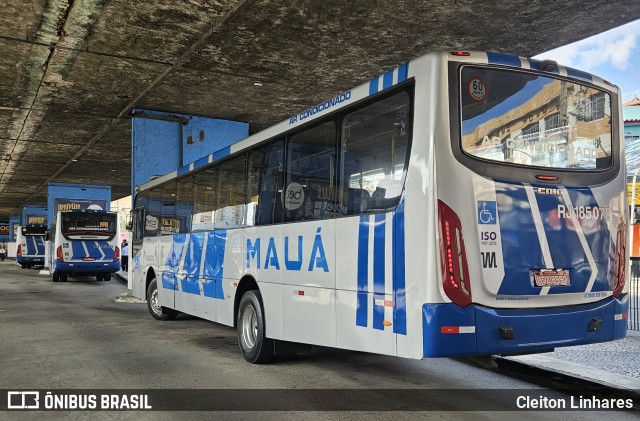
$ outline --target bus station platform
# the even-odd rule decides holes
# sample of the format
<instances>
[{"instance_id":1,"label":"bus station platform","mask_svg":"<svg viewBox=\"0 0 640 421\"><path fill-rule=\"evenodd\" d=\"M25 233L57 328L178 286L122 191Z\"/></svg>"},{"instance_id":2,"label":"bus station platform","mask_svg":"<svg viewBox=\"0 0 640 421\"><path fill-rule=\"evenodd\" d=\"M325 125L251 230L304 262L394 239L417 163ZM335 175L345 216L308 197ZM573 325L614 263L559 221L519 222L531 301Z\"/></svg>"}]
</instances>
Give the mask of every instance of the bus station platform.
<instances>
[{"instance_id":1,"label":"bus station platform","mask_svg":"<svg viewBox=\"0 0 640 421\"><path fill-rule=\"evenodd\" d=\"M588 383L595 387L611 388L640 397L640 331L628 330L625 338L611 342L577 346L557 348L552 352L519 356L498 357L498 360L503 360L526 367L530 367L538 372L546 372L550 377L561 376ZM118 271L115 275L123 281L127 282L128 277L126 272Z\"/></svg>"},{"instance_id":2,"label":"bus station platform","mask_svg":"<svg viewBox=\"0 0 640 421\"><path fill-rule=\"evenodd\" d=\"M628 329L626 337L620 340L610 342L558 348L553 352L520 356L504 357L505 360L514 362L549 372L552 376L555 374L572 378L593 384L595 388L599 386L614 389L640 396L640 332Z\"/></svg>"}]
</instances>

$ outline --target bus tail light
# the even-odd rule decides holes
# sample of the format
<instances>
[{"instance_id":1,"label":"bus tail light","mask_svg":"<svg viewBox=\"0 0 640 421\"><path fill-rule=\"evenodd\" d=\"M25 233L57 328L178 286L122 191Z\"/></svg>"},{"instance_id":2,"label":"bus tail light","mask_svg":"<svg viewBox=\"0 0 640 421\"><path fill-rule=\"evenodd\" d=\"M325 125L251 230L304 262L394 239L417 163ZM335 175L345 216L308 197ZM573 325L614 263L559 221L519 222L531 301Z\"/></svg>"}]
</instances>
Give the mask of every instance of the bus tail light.
<instances>
[{"instance_id":1,"label":"bus tail light","mask_svg":"<svg viewBox=\"0 0 640 421\"><path fill-rule=\"evenodd\" d=\"M119 260L120 256L120 250L118 246L115 246L114 253L113 262L115 262Z\"/></svg>"},{"instance_id":2,"label":"bus tail light","mask_svg":"<svg viewBox=\"0 0 640 421\"><path fill-rule=\"evenodd\" d=\"M446 294L452 302L464 308L471 303L472 299L468 268L461 224L459 219L455 212L442 201L438 201L438 212L441 231L440 235L441 261L443 273L443 287Z\"/></svg>"},{"instance_id":3,"label":"bus tail light","mask_svg":"<svg viewBox=\"0 0 640 421\"><path fill-rule=\"evenodd\" d=\"M16 254L18 255L16 256L22 256L22 246L20 245L18 245Z\"/></svg>"},{"instance_id":4,"label":"bus tail light","mask_svg":"<svg viewBox=\"0 0 640 421\"><path fill-rule=\"evenodd\" d=\"M63 262L64 260L62 251L62 247L61 246L57 246L59 247L56 250L56 257L58 261Z\"/></svg>"},{"instance_id":5,"label":"bus tail light","mask_svg":"<svg viewBox=\"0 0 640 421\"><path fill-rule=\"evenodd\" d=\"M613 296L618 297L621 293L624 287L625 281L626 255L626 224L623 219L619 223L617 231L615 249L613 284L612 291L613 289Z\"/></svg>"}]
</instances>

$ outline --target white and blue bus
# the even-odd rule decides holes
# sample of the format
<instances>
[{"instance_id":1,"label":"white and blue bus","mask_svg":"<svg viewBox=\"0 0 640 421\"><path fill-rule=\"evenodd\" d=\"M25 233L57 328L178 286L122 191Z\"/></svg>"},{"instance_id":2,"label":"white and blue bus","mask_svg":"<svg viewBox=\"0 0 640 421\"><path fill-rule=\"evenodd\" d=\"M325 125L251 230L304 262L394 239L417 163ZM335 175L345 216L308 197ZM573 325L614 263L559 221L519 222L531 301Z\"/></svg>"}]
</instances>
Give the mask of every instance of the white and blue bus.
<instances>
[{"instance_id":1,"label":"white and blue bus","mask_svg":"<svg viewBox=\"0 0 640 421\"><path fill-rule=\"evenodd\" d=\"M119 229L117 215L116 213L93 210L80 210L78 211L58 211L50 230L48 262L49 269L53 282L66 281L69 275L95 276L97 281L110 281L112 274L120 269Z\"/></svg>"},{"instance_id":2,"label":"white and blue bus","mask_svg":"<svg viewBox=\"0 0 640 421\"><path fill-rule=\"evenodd\" d=\"M155 319L172 319L179 311L237 328L241 353L250 363L270 360L280 340L413 358L527 353L567 346L615 340L625 336L627 313L627 205L619 88L593 75L547 62L498 53L458 51L431 53L302 112L281 123L141 186L135 195L132 294L145 299Z\"/></svg>"},{"instance_id":3,"label":"white and blue bus","mask_svg":"<svg viewBox=\"0 0 640 421\"><path fill-rule=\"evenodd\" d=\"M35 265L43 265L45 257L45 242L46 226L30 224L17 227L16 236L16 262L24 269L29 268Z\"/></svg>"}]
</instances>

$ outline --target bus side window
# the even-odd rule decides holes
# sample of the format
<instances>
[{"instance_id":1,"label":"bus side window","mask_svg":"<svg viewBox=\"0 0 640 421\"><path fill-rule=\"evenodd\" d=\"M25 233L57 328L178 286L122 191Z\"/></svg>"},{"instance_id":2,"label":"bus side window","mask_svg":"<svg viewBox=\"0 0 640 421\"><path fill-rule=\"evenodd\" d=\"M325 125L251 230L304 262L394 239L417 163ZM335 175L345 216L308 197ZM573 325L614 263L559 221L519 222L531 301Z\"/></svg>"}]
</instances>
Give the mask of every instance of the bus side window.
<instances>
[{"instance_id":1,"label":"bus side window","mask_svg":"<svg viewBox=\"0 0 640 421\"><path fill-rule=\"evenodd\" d=\"M284 165L283 159L284 151L284 138L280 138L249 153L247 197L247 225L265 225L282 222L282 181Z\"/></svg>"},{"instance_id":2,"label":"bus side window","mask_svg":"<svg viewBox=\"0 0 640 421\"><path fill-rule=\"evenodd\" d=\"M290 137L287 148L287 171L284 191L285 217L286 221L297 221L335 217L334 201L336 182L336 124L333 120L321 124L297 133Z\"/></svg>"},{"instance_id":3,"label":"bus side window","mask_svg":"<svg viewBox=\"0 0 640 421\"><path fill-rule=\"evenodd\" d=\"M356 214L361 212L382 211L392 208L398 204L402 192L408 159L409 135L410 98L407 92L401 92L395 95L378 101L346 115L343 120L341 142L341 189L349 194L348 214Z\"/></svg>"},{"instance_id":4,"label":"bus side window","mask_svg":"<svg viewBox=\"0 0 640 421\"><path fill-rule=\"evenodd\" d=\"M144 226L144 208L138 208L134 210L136 211L135 212L134 219L135 217L134 228L134 240L141 240L142 238L142 234Z\"/></svg>"}]
</instances>

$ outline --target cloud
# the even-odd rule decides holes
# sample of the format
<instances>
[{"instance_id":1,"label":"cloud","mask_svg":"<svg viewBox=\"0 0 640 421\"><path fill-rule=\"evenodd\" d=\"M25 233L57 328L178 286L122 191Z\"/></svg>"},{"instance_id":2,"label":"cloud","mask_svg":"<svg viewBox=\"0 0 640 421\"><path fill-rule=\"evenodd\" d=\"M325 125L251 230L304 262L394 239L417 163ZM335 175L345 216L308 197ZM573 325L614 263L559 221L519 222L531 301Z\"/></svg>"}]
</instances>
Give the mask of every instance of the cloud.
<instances>
[{"instance_id":1,"label":"cloud","mask_svg":"<svg viewBox=\"0 0 640 421\"><path fill-rule=\"evenodd\" d=\"M627 71L633 52L637 47L640 36L640 20L639 20L583 40L540 54L536 58L554 60L561 64L591 72L598 67L604 64L609 64L619 71Z\"/></svg>"}]
</instances>

